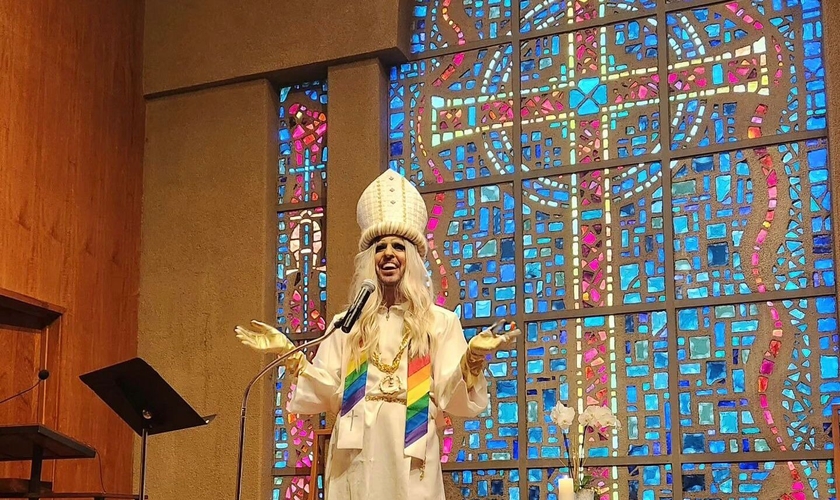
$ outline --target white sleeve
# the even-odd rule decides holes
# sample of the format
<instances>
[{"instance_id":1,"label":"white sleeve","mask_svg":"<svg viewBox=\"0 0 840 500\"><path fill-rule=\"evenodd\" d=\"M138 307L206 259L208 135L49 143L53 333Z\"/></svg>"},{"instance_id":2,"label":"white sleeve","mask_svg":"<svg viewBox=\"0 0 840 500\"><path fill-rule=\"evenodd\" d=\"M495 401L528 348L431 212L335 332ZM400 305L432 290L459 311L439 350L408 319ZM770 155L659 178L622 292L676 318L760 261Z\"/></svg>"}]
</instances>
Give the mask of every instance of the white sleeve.
<instances>
[{"instance_id":1,"label":"white sleeve","mask_svg":"<svg viewBox=\"0 0 840 500\"><path fill-rule=\"evenodd\" d=\"M443 330L439 332L432 360L435 392L439 408L451 415L465 417L475 417L484 411L489 403L486 378L483 371L472 389L468 390L466 382L461 371L460 361L467 348L467 343L460 323L455 313L450 313L445 315Z\"/></svg>"},{"instance_id":2,"label":"white sleeve","mask_svg":"<svg viewBox=\"0 0 840 500\"><path fill-rule=\"evenodd\" d=\"M341 378L344 338L340 333L335 332L326 340L320 344L312 363L307 366L304 371L298 378L290 401L287 408L289 412L299 414L318 414L324 412L338 412L340 408L342 395Z\"/></svg>"}]
</instances>

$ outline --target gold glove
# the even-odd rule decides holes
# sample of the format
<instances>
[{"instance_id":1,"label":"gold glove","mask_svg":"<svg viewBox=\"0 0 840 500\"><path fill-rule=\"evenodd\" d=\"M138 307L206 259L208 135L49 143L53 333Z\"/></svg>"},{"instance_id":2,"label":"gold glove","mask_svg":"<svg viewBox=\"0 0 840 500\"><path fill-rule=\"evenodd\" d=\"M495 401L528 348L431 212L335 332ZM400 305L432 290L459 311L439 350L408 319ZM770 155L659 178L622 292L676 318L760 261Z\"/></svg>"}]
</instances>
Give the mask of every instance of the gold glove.
<instances>
[{"instance_id":1,"label":"gold glove","mask_svg":"<svg viewBox=\"0 0 840 500\"><path fill-rule=\"evenodd\" d=\"M267 324L254 320L250 322L254 330L250 330L239 326L235 327L236 336L243 344L256 350L283 355L292 350L295 346L287 337L275 328ZM289 373L295 376L300 375L305 369L308 362L302 352L297 352L284 361L284 365Z\"/></svg>"},{"instance_id":2,"label":"gold glove","mask_svg":"<svg viewBox=\"0 0 840 500\"><path fill-rule=\"evenodd\" d=\"M460 365L462 373L468 389L472 389L476 384L484 368L487 355L494 353L499 349L509 343L515 340L516 337L521 334L520 330L515 328L515 323L510 323L513 329L503 334L498 334L495 332L507 322L503 319L498 321L486 329L481 332L470 340L466 351L462 357Z\"/></svg>"}]
</instances>

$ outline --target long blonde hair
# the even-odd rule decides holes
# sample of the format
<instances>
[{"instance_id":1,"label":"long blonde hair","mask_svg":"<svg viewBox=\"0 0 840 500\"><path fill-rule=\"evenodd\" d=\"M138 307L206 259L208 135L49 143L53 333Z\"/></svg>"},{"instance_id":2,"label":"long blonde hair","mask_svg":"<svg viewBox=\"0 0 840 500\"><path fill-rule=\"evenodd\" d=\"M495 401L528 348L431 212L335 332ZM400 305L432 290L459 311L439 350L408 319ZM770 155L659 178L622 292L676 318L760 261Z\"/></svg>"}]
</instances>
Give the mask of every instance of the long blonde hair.
<instances>
[{"instance_id":1,"label":"long blonde hair","mask_svg":"<svg viewBox=\"0 0 840 500\"><path fill-rule=\"evenodd\" d=\"M433 300L433 287L424 263L415 246L409 240L404 240L406 259L404 274L398 285L399 297L406 302L406 307L404 319L410 341L409 356L425 356L432 347L433 336L431 331L434 325ZM363 351L378 348L379 330L377 323L377 315L383 299L383 292L376 274L375 253L375 243L356 255L354 263L355 269L349 299L352 303L365 278L373 280L376 285L374 291L365 305L349 339L352 356L357 359Z\"/></svg>"}]
</instances>

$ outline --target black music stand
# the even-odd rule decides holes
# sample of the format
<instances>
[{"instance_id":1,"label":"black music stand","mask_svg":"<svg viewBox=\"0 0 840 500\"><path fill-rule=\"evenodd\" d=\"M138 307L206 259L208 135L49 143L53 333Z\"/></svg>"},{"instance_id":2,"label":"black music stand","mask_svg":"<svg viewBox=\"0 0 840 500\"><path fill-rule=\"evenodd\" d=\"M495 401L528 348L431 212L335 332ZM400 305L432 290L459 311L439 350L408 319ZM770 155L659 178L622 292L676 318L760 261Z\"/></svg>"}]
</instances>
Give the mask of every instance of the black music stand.
<instances>
[{"instance_id":1,"label":"black music stand","mask_svg":"<svg viewBox=\"0 0 840 500\"><path fill-rule=\"evenodd\" d=\"M140 500L145 500L146 452L148 436L201 426L208 424L214 419L215 415L202 417L147 363L142 358L136 358L82 375L79 378L87 385L130 427L142 438L141 451Z\"/></svg>"}]
</instances>

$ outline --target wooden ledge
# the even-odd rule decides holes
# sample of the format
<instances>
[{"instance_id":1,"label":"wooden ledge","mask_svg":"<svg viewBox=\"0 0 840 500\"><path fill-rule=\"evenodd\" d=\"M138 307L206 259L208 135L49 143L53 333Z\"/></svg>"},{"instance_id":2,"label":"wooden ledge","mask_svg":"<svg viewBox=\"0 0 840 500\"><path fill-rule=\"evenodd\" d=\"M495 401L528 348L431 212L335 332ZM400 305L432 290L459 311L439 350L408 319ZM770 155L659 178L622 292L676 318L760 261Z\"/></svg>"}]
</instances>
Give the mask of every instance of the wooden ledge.
<instances>
[{"instance_id":1,"label":"wooden ledge","mask_svg":"<svg viewBox=\"0 0 840 500\"><path fill-rule=\"evenodd\" d=\"M44 329L51 324L65 312L64 308L9 290L0 288L0 324L22 328L38 330Z\"/></svg>"}]
</instances>

